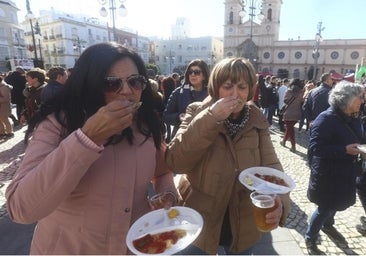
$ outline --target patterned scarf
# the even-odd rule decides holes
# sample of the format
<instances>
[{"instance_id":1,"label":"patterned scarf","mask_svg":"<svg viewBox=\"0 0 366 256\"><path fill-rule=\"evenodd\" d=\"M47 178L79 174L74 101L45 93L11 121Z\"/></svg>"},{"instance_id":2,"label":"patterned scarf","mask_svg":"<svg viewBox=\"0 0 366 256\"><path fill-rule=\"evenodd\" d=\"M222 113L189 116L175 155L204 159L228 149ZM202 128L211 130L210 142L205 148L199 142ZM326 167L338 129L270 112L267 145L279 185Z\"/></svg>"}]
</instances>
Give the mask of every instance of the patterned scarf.
<instances>
[{"instance_id":1,"label":"patterned scarf","mask_svg":"<svg viewBox=\"0 0 366 256\"><path fill-rule=\"evenodd\" d=\"M229 118L225 119L224 124L226 128L231 139L234 139L237 133L244 128L246 124L249 119L249 108L246 104L243 109L240 113L240 115L238 119L231 119Z\"/></svg>"}]
</instances>

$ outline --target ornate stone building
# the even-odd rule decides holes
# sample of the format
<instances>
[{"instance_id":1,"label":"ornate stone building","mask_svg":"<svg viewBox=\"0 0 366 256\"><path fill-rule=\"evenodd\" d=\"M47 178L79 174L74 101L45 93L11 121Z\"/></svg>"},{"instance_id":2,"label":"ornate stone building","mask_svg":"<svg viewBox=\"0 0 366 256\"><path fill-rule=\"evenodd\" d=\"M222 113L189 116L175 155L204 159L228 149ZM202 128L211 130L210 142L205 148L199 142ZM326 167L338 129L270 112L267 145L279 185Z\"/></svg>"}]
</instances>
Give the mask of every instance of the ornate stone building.
<instances>
[{"instance_id":1,"label":"ornate stone building","mask_svg":"<svg viewBox=\"0 0 366 256\"><path fill-rule=\"evenodd\" d=\"M252 8L244 8L244 1L240 0L225 0L224 48L224 56L239 56L247 58L253 63L258 72L267 73L271 73L277 75L285 70L290 78L310 79L312 73L308 70L317 70L317 80L321 73L333 71L345 75L354 71L356 65L360 63L362 57L366 56L366 39L323 40L319 43L317 48L315 40L293 40L281 41L279 40L281 8L283 0L268 0L248 1ZM243 16L243 9L248 10L246 16Z\"/></svg>"},{"instance_id":2,"label":"ornate stone building","mask_svg":"<svg viewBox=\"0 0 366 256\"><path fill-rule=\"evenodd\" d=\"M13 1L0 1L0 72L5 72L9 70L7 63L9 59L13 59L24 60L26 57L26 45L24 35L24 31L18 23L17 13L19 10Z\"/></svg>"}]
</instances>

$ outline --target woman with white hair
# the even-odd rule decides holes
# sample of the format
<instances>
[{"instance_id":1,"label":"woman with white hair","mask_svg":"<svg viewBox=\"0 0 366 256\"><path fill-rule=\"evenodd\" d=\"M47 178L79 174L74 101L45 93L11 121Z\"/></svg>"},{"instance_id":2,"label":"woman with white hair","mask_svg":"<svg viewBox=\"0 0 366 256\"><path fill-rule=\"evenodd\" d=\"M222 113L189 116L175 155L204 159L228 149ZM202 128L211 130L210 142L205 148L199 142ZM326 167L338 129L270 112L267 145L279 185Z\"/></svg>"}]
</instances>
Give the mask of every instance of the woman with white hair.
<instances>
[{"instance_id":1,"label":"woman with white hair","mask_svg":"<svg viewBox=\"0 0 366 256\"><path fill-rule=\"evenodd\" d=\"M330 239L338 243L346 243L345 239L334 227L334 217L337 211L341 211L346 209L355 203L356 191L357 157L361 153L357 146L365 142L360 115L360 107L364 100L364 87L358 84L342 81L335 86L331 91L328 99L330 107L324 111L316 118L310 131L310 140L309 147L313 156L310 167L311 171L308 189L308 196L309 200L318 206L310 218L310 222L305 235L306 246L310 255L315 255L324 254L315 244L321 230L328 235Z\"/></svg>"}]
</instances>

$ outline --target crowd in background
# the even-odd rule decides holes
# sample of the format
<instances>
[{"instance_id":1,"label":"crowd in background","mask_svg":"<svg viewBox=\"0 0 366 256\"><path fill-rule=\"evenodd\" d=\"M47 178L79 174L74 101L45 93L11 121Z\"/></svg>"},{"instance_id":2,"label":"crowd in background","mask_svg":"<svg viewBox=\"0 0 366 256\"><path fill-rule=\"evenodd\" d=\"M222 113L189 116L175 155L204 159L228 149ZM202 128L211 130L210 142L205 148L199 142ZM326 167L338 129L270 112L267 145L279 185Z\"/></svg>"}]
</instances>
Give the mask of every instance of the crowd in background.
<instances>
[{"instance_id":1,"label":"crowd in background","mask_svg":"<svg viewBox=\"0 0 366 256\"><path fill-rule=\"evenodd\" d=\"M36 68L26 71L21 67L19 65L14 71L10 71L6 74L0 75L0 86L1 90L0 97L0 109L1 113L0 134L0 139L9 139L14 137L14 128L29 124L32 118L39 109L41 104L53 100L55 96L63 90L63 86L68 78L68 71L61 67L52 67L47 71L40 68ZM12 104L14 104L16 108L16 116L14 116L11 110L12 108ZM26 133L24 142L27 143L30 135ZM14 123L11 126L9 119Z\"/></svg>"},{"instance_id":2,"label":"crowd in background","mask_svg":"<svg viewBox=\"0 0 366 256\"><path fill-rule=\"evenodd\" d=\"M283 138L279 143L286 148L286 140L291 142L290 152L296 153L295 126L298 122L298 132L308 132L310 140L307 155L311 171L309 180L308 195L309 200L319 206L312 215L305 236L306 246L310 255L318 255L325 254L317 247L320 229L337 243L343 244L347 243L343 235L336 229L334 218L337 211L346 209L355 203L356 191L366 214L366 173L364 161L365 155L357 146L366 143L365 134L366 125L365 120L365 84L348 82L332 76L332 73L323 73L319 81L292 79L281 79L274 76L258 76L258 91L253 100L262 110L271 125L274 114L278 116L279 131L284 132ZM360 224L355 226L359 233L366 236L366 216L360 216Z\"/></svg>"}]
</instances>

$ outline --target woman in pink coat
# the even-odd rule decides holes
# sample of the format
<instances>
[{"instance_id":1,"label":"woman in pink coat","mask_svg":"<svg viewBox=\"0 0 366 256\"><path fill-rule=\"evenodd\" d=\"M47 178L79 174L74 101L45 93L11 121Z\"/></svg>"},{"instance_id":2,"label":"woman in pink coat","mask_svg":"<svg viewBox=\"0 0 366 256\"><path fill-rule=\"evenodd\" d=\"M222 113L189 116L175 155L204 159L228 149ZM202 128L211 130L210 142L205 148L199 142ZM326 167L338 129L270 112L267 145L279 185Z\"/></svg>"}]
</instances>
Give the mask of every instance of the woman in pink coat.
<instances>
[{"instance_id":1,"label":"woman in pink coat","mask_svg":"<svg viewBox=\"0 0 366 256\"><path fill-rule=\"evenodd\" d=\"M154 183L156 192L169 191L176 193L172 174L165 164L163 156L165 147L162 133L162 122L158 117L154 108L153 93L147 78L144 62L137 54L115 43L103 43L94 45L85 50L76 63L72 74L67 81L65 90L51 105L41 106L41 110L29 124L30 133L35 128L23 160L6 192L8 212L11 218L17 223L29 223L38 222L34 233L30 254L129 254L125 240L130 226L141 216L151 210L146 199L150 181Z\"/></svg>"}]
</instances>

